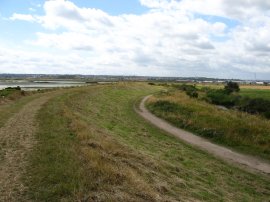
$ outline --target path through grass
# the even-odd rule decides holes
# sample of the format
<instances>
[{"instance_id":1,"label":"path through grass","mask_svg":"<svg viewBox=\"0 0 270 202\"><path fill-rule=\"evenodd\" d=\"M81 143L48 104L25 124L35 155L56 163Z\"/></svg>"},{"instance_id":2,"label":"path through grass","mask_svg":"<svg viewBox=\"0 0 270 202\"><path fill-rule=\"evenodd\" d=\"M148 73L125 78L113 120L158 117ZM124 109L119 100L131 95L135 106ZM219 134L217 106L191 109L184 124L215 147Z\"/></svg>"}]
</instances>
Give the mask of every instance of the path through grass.
<instances>
[{"instance_id":1,"label":"path through grass","mask_svg":"<svg viewBox=\"0 0 270 202\"><path fill-rule=\"evenodd\" d=\"M198 150L186 145L177 139L163 132L146 122L133 111L134 101L146 95L161 90L157 87L149 86L145 84L131 83L122 83L113 85L95 86L71 89L67 93L57 97L50 102L40 111L39 116L40 129L37 135L38 144L34 151L29 168L30 177L26 177L25 181L30 186L29 195L35 201L72 201L76 200L101 201L196 201L267 201L270 196L270 184L268 179L248 173L228 165Z\"/></svg>"}]
</instances>

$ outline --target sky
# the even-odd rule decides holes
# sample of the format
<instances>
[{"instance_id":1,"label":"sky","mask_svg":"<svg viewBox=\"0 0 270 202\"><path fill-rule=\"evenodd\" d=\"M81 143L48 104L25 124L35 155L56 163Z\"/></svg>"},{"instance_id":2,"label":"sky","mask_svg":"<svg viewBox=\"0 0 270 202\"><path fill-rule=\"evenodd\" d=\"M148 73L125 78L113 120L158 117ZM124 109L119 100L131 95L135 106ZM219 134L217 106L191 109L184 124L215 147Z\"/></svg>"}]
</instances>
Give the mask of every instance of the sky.
<instances>
[{"instance_id":1,"label":"sky","mask_svg":"<svg viewBox=\"0 0 270 202\"><path fill-rule=\"evenodd\" d=\"M270 1L266 0L116 0L23 0L0 0L0 73L59 74L123 75L141 76L208 77L232 79L270 79Z\"/></svg>"}]
</instances>

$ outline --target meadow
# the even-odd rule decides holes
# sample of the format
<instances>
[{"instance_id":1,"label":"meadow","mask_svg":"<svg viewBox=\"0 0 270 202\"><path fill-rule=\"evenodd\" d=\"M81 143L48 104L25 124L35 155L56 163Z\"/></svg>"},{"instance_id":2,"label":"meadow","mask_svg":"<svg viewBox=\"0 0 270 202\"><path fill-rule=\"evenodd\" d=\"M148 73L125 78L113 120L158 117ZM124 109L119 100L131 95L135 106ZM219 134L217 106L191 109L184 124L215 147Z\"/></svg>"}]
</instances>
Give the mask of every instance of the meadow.
<instances>
[{"instance_id":1,"label":"meadow","mask_svg":"<svg viewBox=\"0 0 270 202\"><path fill-rule=\"evenodd\" d=\"M184 143L151 125L134 112L134 108L143 96L159 92L163 87L152 86L142 83L121 83L110 85L100 85L70 89L50 100L40 111L37 118L39 125L38 133L36 137L37 143L30 158L27 175L24 180L30 190L26 193L30 200L39 201L267 201L270 196L270 188L269 179L259 175L252 174L232 166Z\"/></svg>"}]
</instances>

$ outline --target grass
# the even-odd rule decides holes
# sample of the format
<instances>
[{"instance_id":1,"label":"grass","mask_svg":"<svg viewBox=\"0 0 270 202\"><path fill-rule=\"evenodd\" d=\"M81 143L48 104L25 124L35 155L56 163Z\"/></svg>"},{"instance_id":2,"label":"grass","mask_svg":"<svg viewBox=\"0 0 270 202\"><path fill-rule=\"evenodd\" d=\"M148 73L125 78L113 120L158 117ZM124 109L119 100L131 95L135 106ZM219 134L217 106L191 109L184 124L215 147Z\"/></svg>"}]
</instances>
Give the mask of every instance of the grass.
<instances>
[{"instance_id":1,"label":"grass","mask_svg":"<svg viewBox=\"0 0 270 202\"><path fill-rule=\"evenodd\" d=\"M270 121L259 116L252 115L234 110L226 110L220 109L214 105L198 100L189 98L184 92L178 91L174 91L170 93L157 96L149 102L148 107L153 113L160 117L165 119L178 127L183 128L210 139L215 142L234 148L241 151L262 157L270 160Z\"/></svg>"},{"instance_id":2,"label":"grass","mask_svg":"<svg viewBox=\"0 0 270 202\"><path fill-rule=\"evenodd\" d=\"M243 88L245 89L241 89L240 94L242 96L246 96L252 98L262 98L268 100L270 100L270 90L268 89L269 90L261 89L251 89Z\"/></svg>"},{"instance_id":3,"label":"grass","mask_svg":"<svg viewBox=\"0 0 270 202\"><path fill-rule=\"evenodd\" d=\"M18 112L23 106L32 100L37 98L41 94L35 94L35 95L19 97L14 100L6 100L2 103L0 105L0 127L2 127L14 113Z\"/></svg>"},{"instance_id":4,"label":"grass","mask_svg":"<svg viewBox=\"0 0 270 202\"><path fill-rule=\"evenodd\" d=\"M134 102L143 96L160 90L159 87L135 83L122 83L113 85L95 86L71 89L50 101L39 113L38 117L39 123L39 130L37 136L38 143L33 151L28 170L29 176L25 180L28 185L30 199L36 201L179 201L265 201L269 199L270 193L269 179L251 174L228 165L201 151L186 145L174 137L170 136L149 124L133 111Z\"/></svg>"}]
</instances>

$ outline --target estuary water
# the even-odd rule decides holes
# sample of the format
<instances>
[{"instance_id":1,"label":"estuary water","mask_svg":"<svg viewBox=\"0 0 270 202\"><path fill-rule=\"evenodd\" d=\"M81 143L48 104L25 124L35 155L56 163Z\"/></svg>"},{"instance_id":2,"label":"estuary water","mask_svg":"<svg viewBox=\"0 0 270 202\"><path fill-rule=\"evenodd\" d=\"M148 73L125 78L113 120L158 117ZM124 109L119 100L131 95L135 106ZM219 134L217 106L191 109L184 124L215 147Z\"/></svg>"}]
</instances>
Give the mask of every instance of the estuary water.
<instances>
[{"instance_id":1,"label":"estuary water","mask_svg":"<svg viewBox=\"0 0 270 202\"><path fill-rule=\"evenodd\" d=\"M45 89L57 88L62 87L68 87L81 86L88 85L87 83L83 82L68 80L39 80L35 81L21 80L0 80L0 90L4 89L8 87L15 87L20 86L22 90L28 91L32 90Z\"/></svg>"}]
</instances>

